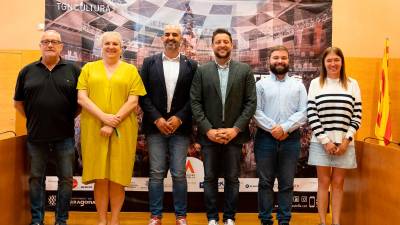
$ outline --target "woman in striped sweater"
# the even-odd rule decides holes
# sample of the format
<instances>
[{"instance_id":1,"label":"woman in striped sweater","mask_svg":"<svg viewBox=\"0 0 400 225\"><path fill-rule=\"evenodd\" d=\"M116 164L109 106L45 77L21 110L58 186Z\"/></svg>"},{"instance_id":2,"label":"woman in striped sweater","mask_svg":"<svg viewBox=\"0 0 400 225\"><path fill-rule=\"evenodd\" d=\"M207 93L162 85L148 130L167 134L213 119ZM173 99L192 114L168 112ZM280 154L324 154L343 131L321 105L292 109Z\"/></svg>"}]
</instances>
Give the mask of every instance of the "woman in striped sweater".
<instances>
[{"instance_id":1,"label":"woman in striped sweater","mask_svg":"<svg viewBox=\"0 0 400 225\"><path fill-rule=\"evenodd\" d=\"M356 161L353 137L360 126L361 122L361 99L360 90L357 81L346 76L344 57L342 51L336 47L330 47L325 50L322 56L322 64L321 73L319 77L311 81L308 97L308 120L313 132L310 146L309 159L308 164L317 166L318 184L318 209L321 222L322 225L326 224L326 215L328 204L328 193L329 187L331 184L332 196L332 225L338 225L340 220L340 215L343 193L343 187L346 169L356 168Z\"/></svg>"}]
</instances>

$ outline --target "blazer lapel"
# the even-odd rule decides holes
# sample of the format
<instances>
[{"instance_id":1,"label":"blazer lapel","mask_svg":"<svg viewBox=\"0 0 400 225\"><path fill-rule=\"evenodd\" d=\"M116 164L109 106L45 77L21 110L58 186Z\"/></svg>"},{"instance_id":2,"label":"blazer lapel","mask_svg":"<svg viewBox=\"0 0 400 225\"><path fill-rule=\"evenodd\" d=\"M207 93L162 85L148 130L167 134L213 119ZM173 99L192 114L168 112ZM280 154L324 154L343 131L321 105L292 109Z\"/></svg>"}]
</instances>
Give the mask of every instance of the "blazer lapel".
<instances>
[{"instance_id":1,"label":"blazer lapel","mask_svg":"<svg viewBox=\"0 0 400 225\"><path fill-rule=\"evenodd\" d=\"M210 77L211 75L211 80L215 87L219 97L222 101L221 89L220 84L219 74L218 72L217 65L214 63L212 63L211 66Z\"/></svg>"},{"instance_id":2,"label":"blazer lapel","mask_svg":"<svg viewBox=\"0 0 400 225\"><path fill-rule=\"evenodd\" d=\"M161 83L162 88L165 93L165 95L167 94L165 80L164 72L163 68L162 53L158 55L155 60L155 64L157 72L157 75Z\"/></svg>"},{"instance_id":3,"label":"blazer lapel","mask_svg":"<svg viewBox=\"0 0 400 225\"><path fill-rule=\"evenodd\" d=\"M236 69L237 64L232 60L231 61L229 67L229 71L227 87L226 94L226 99L229 95L229 93L231 89L233 82L234 81L237 70Z\"/></svg>"},{"instance_id":4,"label":"blazer lapel","mask_svg":"<svg viewBox=\"0 0 400 225\"><path fill-rule=\"evenodd\" d=\"M188 68L187 67L187 60L188 60L185 56L181 54L180 57L179 72L177 82L176 81L176 86L174 92L174 96L175 94L175 90L177 90L178 89L181 82L185 73Z\"/></svg>"}]
</instances>

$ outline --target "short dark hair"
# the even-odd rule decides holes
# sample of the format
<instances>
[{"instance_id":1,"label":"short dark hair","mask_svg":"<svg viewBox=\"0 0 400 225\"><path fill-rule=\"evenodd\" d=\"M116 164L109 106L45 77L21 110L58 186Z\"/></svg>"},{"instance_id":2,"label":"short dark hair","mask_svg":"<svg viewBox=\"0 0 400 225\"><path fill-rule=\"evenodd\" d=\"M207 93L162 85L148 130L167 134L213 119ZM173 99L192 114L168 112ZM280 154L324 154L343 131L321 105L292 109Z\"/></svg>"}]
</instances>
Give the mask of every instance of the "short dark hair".
<instances>
[{"instance_id":1,"label":"short dark hair","mask_svg":"<svg viewBox=\"0 0 400 225\"><path fill-rule=\"evenodd\" d=\"M226 34L228 35L231 42L232 44L232 38L231 33L227 30L222 28L218 28L213 32L212 39L212 44L214 41L214 39L217 34Z\"/></svg>"},{"instance_id":2,"label":"short dark hair","mask_svg":"<svg viewBox=\"0 0 400 225\"><path fill-rule=\"evenodd\" d=\"M288 50L285 46L281 45L276 45L269 49L269 58L270 58L273 52L278 51L286 51L288 54L289 56L289 52Z\"/></svg>"}]
</instances>

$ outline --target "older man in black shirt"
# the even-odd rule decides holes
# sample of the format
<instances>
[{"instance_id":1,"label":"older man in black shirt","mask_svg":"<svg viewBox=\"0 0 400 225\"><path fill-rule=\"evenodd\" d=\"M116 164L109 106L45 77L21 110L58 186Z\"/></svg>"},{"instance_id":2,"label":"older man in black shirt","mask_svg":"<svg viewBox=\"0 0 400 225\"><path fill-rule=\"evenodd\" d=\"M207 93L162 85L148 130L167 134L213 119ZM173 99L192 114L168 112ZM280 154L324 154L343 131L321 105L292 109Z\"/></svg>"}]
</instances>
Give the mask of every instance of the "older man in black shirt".
<instances>
[{"instance_id":1,"label":"older man in black shirt","mask_svg":"<svg viewBox=\"0 0 400 225\"><path fill-rule=\"evenodd\" d=\"M19 73L15 91L14 102L16 108L21 114L26 116L28 136L27 146L31 162L29 185L30 189L31 210L32 218L31 225L42 225L44 220L45 198L45 176L46 166L50 152L54 152L55 158L57 164L58 188L56 210L56 225L65 225L68 218L68 212L69 204L72 192L72 181L74 157L74 118L78 111L76 86L78 77L80 73L80 69L73 65L65 62L60 56L63 47L60 34L53 30L48 30L42 35L40 43L41 59L26 66Z\"/></svg>"}]
</instances>

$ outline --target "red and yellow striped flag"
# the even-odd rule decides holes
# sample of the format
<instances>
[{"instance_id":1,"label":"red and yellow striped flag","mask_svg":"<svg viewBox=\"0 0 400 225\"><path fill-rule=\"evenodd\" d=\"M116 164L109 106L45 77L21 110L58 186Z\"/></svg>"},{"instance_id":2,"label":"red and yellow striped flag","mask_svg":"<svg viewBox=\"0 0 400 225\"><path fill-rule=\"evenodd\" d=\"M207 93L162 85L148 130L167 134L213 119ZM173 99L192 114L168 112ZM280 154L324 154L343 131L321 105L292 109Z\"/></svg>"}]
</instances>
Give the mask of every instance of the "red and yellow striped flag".
<instances>
[{"instance_id":1,"label":"red and yellow striped flag","mask_svg":"<svg viewBox=\"0 0 400 225\"><path fill-rule=\"evenodd\" d=\"M390 40L386 39L385 44L384 54L383 56L379 78L379 95L378 108L376 124L375 129L375 135L379 138L383 139L385 141L379 141L382 146L383 144L388 145L392 139L391 123L389 107L390 107L389 89L388 70L388 66L389 56L388 58L389 50L389 41Z\"/></svg>"}]
</instances>

